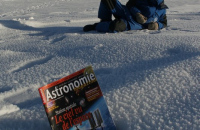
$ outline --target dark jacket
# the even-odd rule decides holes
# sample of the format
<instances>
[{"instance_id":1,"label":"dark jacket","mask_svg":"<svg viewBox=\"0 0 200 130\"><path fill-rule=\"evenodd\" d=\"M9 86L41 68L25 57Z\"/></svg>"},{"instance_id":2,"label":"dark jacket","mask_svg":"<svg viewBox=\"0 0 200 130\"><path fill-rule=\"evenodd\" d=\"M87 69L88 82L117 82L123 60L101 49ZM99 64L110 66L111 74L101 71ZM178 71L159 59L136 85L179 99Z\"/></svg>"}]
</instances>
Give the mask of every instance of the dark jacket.
<instances>
[{"instance_id":1,"label":"dark jacket","mask_svg":"<svg viewBox=\"0 0 200 130\"><path fill-rule=\"evenodd\" d=\"M132 15L134 16L137 14L135 13L140 13L144 15L145 17L149 18L153 16L156 12L156 10L167 9L168 7L164 4L164 0L129 0L126 5L129 9Z\"/></svg>"},{"instance_id":2,"label":"dark jacket","mask_svg":"<svg viewBox=\"0 0 200 130\"><path fill-rule=\"evenodd\" d=\"M147 28L148 24L153 22L157 22L159 25L159 29L161 29L167 26L167 20L166 13L166 9L168 9L168 7L164 4L164 0L129 0L126 5L129 9L130 12L133 17L134 18L135 18L137 13L140 13L146 17L147 17L147 21L144 25L143 23L144 28Z\"/></svg>"}]
</instances>

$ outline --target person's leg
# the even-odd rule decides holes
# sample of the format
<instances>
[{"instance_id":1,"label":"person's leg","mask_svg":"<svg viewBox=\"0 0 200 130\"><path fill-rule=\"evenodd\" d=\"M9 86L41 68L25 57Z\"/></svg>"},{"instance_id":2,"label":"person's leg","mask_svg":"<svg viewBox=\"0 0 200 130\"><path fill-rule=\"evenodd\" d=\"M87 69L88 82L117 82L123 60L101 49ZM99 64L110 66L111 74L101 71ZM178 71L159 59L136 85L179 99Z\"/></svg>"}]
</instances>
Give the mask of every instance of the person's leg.
<instances>
[{"instance_id":1,"label":"person's leg","mask_svg":"<svg viewBox=\"0 0 200 130\"><path fill-rule=\"evenodd\" d=\"M125 14L124 7L118 0L101 0L98 13L98 19L99 17L101 21L98 23L96 23L91 25L87 25L82 29L86 32L89 31L96 30L100 32L118 32L125 31L127 26L127 23L125 19L123 20L120 19L122 18L126 18ZM116 18L113 22L112 20L112 14Z\"/></svg>"},{"instance_id":2,"label":"person's leg","mask_svg":"<svg viewBox=\"0 0 200 130\"><path fill-rule=\"evenodd\" d=\"M119 1L120 0L101 0L102 3L109 9L111 13L116 19L121 19L119 18L126 19L126 14L125 10L126 6L122 5Z\"/></svg>"},{"instance_id":3,"label":"person's leg","mask_svg":"<svg viewBox=\"0 0 200 130\"><path fill-rule=\"evenodd\" d=\"M112 19L112 13L110 9L106 4L105 2L104 4L101 0L99 7L98 14L98 18L102 21L111 21Z\"/></svg>"},{"instance_id":4,"label":"person's leg","mask_svg":"<svg viewBox=\"0 0 200 130\"><path fill-rule=\"evenodd\" d=\"M139 30L143 28L142 25L134 21L127 7L123 5L117 0L101 0L98 17L101 19L101 22L96 24L90 25L86 25L83 30L86 31L96 30L100 32L120 32L128 30ZM110 21L112 14L116 18L114 21Z\"/></svg>"},{"instance_id":5,"label":"person's leg","mask_svg":"<svg viewBox=\"0 0 200 130\"><path fill-rule=\"evenodd\" d=\"M101 1L98 14L98 18L103 19L101 20L107 19L111 19L112 14L115 18L119 19L121 18L126 19L126 11L125 13L124 8L125 6L121 4L118 0L101 0Z\"/></svg>"},{"instance_id":6,"label":"person's leg","mask_svg":"<svg viewBox=\"0 0 200 130\"><path fill-rule=\"evenodd\" d=\"M109 30L109 25L112 20L112 13L109 6L107 6L107 2L105 0L101 0L99 7L98 13L98 17L100 20L100 22L92 24L87 25L83 27L83 31L86 32L95 30L99 31L100 32L108 32ZM96 28L96 27L99 23L100 24L97 29Z\"/></svg>"}]
</instances>

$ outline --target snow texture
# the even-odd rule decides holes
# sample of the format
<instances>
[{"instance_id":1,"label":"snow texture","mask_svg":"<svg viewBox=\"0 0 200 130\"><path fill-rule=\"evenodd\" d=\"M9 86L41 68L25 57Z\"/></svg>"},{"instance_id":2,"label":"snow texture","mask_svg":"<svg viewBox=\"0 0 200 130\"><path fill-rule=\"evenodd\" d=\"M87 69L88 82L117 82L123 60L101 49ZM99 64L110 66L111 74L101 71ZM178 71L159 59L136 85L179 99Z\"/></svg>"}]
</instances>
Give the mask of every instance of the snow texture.
<instances>
[{"instance_id":1,"label":"snow texture","mask_svg":"<svg viewBox=\"0 0 200 130\"><path fill-rule=\"evenodd\" d=\"M108 105L111 114L118 130L178 130L200 130L200 27L199 23L200 19L200 0L164 0L169 7L167 11L168 21L168 27L157 31L141 30L118 33L99 33L94 31L86 33L81 30L84 25L100 21L97 19L99 0L1 0L0 5L0 130L49 130L50 127L37 89L45 85L68 75L89 65L92 65ZM127 0L120 0L124 5Z\"/></svg>"}]
</instances>

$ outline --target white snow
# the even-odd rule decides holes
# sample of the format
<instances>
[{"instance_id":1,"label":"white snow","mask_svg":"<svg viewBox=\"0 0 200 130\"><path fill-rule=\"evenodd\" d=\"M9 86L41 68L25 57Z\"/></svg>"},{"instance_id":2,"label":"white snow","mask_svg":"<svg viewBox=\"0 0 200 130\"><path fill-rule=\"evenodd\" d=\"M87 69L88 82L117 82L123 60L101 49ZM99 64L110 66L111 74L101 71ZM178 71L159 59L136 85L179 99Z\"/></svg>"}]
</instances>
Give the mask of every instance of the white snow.
<instances>
[{"instance_id":1,"label":"white snow","mask_svg":"<svg viewBox=\"0 0 200 130\"><path fill-rule=\"evenodd\" d=\"M39 94L38 88L68 75L89 65L92 65L106 100L112 116L118 130L139 130L143 129L160 130L175 130L179 129L184 130L196 130L200 129L200 23L200 0L164 0L169 7L167 11L168 21L168 27L158 31L141 30L124 32L115 34L92 32L86 33L82 31L82 27L87 24L98 22L97 14L98 12L99 0L1 0L0 5L0 130L49 130L50 128ZM120 0L125 4L127 0Z\"/></svg>"}]
</instances>

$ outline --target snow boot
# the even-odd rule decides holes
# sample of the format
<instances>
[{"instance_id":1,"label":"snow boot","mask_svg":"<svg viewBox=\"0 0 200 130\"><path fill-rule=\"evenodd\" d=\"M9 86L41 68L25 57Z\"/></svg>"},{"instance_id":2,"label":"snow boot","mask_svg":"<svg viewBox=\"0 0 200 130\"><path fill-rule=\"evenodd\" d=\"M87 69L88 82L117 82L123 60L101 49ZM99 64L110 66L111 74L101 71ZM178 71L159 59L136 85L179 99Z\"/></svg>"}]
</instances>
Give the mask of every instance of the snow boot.
<instances>
[{"instance_id":1,"label":"snow boot","mask_svg":"<svg viewBox=\"0 0 200 130\"><path fill-rule=\"evenodd\" d=\"M147 18L140 13L137 13L136 16L136 21L141 24L144 24L147 20Z\"/></svg>"},{"instance_id":2,"label":"snow boot","mask_svg":"<svg viewBox=\"0 0 200 130\"><path fill-rule=\"evenodd\" d=\"M159 28L159 26L157 22L152 22L154 23L149 23L148 26L148 30L158 30Z\"/></svg>"},{"instance_id":3,"label":"snow boot","mask_svg":"<svg viewBox=\"0 0 200 130\"><path fill-rule=\"evenodd\" d=\"M85 25L83 28L84 33L85 32L92 31L96 30L96 25L99 23L95 23L90 25Z\"/></svg>"}]
</instances>

